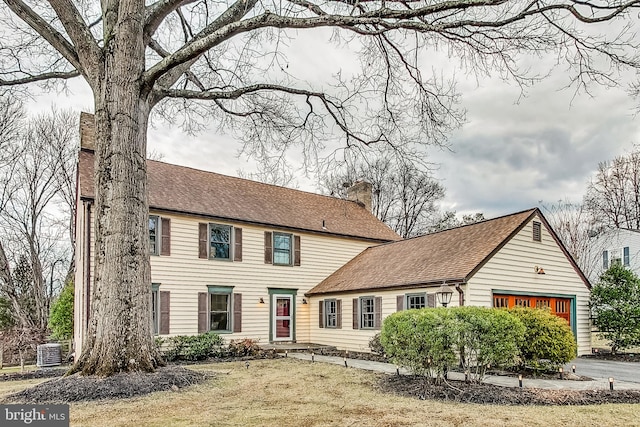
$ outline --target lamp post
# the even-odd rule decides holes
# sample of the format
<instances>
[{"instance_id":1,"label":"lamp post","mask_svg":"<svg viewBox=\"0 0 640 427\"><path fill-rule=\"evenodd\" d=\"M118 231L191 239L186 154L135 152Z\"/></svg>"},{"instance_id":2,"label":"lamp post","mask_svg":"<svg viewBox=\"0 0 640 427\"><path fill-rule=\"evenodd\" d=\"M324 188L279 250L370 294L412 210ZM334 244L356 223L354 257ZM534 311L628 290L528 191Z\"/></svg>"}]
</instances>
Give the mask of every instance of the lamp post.
<instances>
[{"instance_id":1,"label":"lamp post","mask_svg":"<svg viewBox=\"0 0 640 427\"><path fill-rule=\"evenodd\" d=\"M448 307L446 306L450 303L453 293L453 289L445 283L443 283L438 289L436 292L436 298L438 302L438 303L442 304L443 307Z\"/></svg>"}]
</instances>

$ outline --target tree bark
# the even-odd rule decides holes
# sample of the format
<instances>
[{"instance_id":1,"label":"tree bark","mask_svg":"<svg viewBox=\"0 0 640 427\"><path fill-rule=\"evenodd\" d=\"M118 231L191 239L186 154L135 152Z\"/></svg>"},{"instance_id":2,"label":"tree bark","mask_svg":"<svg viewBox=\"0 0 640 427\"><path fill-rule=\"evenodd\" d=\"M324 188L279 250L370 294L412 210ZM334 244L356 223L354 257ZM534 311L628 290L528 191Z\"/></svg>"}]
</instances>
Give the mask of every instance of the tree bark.
<instances>
[{"instance_id":1,"label":"tree bark","mask_svg":"<svg viewBox=\"0 0 640 427\"><path fill-rule=\"evenodd\" d=\"M163 362L155 346L151 326L151 285L148 228L148 200L146 158L146 135L150 109L148 89L141 85L144 68L144 50L141 27L131 23L142 19L144 8L142 2L125 2L112 2L111 6L119 9L116 17L109 14L114 11L107 6L105 25L105 46L100 83L94 87L96 135L95 172L95 267L92 300L92 315L83 351L71 372L81 371L87 375L108 376L118 372L152 371Z\"/></svg>"}]
</instances>

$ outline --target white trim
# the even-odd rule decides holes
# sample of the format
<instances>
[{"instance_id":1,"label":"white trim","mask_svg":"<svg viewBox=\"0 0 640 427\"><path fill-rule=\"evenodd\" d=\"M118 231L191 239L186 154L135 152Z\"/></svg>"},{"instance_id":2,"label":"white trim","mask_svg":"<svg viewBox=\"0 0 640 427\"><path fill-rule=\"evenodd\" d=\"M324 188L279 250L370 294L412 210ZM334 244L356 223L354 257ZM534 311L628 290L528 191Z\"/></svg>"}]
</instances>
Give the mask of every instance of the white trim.
<instances>
[{"instance_id":1,"label":"white trim","mask_svg":"<svg viewBox=\"0 0 640 427\"><path fill-rule=\"evenodd\" d=\"M273 294L271 308L272 306L272 320L273 318L272 329L273 333L272 340L275 341L292 341L293 339L294 321L293 312L294 296L289 294ZM289 316L277 316L277 299L289 299ZM289 320L289 336L285 337L277 337L277 320Z\"/></svg>"}]
</instances>

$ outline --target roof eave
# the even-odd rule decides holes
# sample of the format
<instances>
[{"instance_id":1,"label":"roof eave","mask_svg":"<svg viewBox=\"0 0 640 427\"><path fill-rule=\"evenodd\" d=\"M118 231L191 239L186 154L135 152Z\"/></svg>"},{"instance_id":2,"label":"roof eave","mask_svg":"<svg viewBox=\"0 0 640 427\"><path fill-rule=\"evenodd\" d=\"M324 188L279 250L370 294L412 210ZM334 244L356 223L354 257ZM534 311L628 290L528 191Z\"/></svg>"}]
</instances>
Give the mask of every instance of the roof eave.
<instances>
[{"instance_id":1,"label":"roof eave","mask_svg":"<svg viewBox=\"0 0 640 427\"><path fill-rule=\"evenodd\" d=\"M458 285L467 283L465 278L448 278L446 279L439 279L422 282L407 283L401 284L386 285L378 287L362 287L357 289L341 290L332 290L316 292L313 292L313 289L306 293L305 296L308 297L322 295L326 295L349 294L366 292L402 290L410 288L428 287L429 288L439 286L443 284L456 284Z\"/></svg>"}]
</instances>

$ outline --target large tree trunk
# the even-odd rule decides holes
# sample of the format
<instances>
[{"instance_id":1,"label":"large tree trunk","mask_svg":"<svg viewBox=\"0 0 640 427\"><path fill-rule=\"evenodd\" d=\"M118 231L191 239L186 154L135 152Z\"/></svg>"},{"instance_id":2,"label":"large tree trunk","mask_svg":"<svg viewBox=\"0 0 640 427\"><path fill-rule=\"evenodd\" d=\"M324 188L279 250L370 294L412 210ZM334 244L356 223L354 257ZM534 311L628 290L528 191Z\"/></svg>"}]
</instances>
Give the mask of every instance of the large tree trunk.
<instances>
[{"instance_id":1,"label":"large tree trunk","mask_svg":"<svg viewBox=\"0 0 640 427\"><path fill-rule=\"evenodd\" d=\"M83 351L72 371L81 371L88 375L108 376L118 372L141 371L153 371L162 361L154 344L151 326L151 284L149 254L147 173L146 166L146 140L149 111L148 88L141 87L141 77L144 70L144 48L141 29L134 24L141 21L144 9L143 2L127 2L111 2L111 7L119 8L117 15L109 15L109 6L105 15L105 39L116 45L104 47L104 67L99 86L94 87L96 144L95 167L95 266L90 323Z\"/></svg>"}]
</instances>

